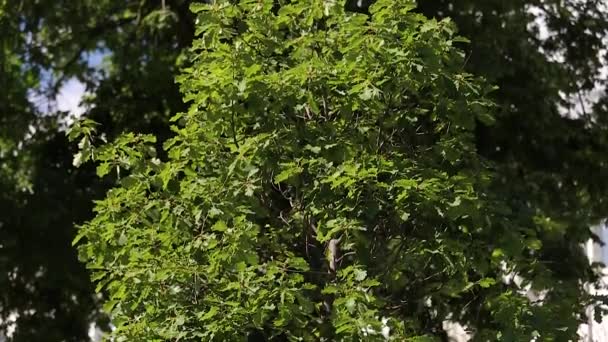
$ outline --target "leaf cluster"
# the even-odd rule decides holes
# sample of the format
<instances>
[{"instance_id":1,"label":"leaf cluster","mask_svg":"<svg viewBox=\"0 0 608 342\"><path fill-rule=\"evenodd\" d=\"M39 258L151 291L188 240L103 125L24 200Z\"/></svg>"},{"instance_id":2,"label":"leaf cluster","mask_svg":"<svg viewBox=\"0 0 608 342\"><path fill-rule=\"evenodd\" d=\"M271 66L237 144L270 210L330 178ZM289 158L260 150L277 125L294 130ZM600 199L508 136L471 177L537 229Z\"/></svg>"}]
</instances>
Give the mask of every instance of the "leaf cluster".
<instances>
[{"instance_id":1,"label":"leaf cluster","mask_svg":"<svg viewBox=\"0 0 608 342\"><path fill-rule=\"evenodd\" d=\"M190 6L199 21L191 65L178 80L190 109L173 117L175 136L163 145L168 157L162 161L149 152L153 138L126 134L110 145L92 149L101 162L97 172L103 176L116 167L130 170L97 206L97 217L83 226L77 240L85 239L79 250L99 285L111 294L106 308L115 319L117 340L239 340L261 336L266 340L414 340L439 338L445 319L468 323L478 339L520 340L540 336L548 340L576 336L577 316L561 314L570 303L554 301L563 292L580 293L580 285L570 284L549 291L553 275L540 259L539 216L529 212L515 212L495 191L495 164L479 154L474 139L478 124L493 125L492 104L485 98L494 88L464 71L465 55L453 45L464 40L454 36L454 25L448 20L430 20L414 12L414 2L382 0L370 7L371 16L345 12L343 2L221 1ZM549 290L543 306L527 298L524 290L528 285L537 291ZM523 276L523 283L508 280L514 273ZM555 235L564 234L558 226L553 226Z\"/></svg>"}]
</instances>

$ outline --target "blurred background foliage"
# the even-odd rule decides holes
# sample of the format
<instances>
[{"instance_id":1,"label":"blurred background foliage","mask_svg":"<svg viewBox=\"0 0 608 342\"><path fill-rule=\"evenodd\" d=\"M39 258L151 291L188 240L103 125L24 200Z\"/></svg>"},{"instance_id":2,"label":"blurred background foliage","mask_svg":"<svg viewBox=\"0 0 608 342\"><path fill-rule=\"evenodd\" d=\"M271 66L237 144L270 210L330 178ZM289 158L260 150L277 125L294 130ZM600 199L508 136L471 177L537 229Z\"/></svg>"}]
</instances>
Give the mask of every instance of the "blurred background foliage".
<instances>
[{"instance_id":1,"label":"blurred background foliage","mask_svg":"<svg viewBox=\"0 0 608 342\"><path fill-rule=\"evenodd\" d=\"M99 130L108 141L125 131L156 134L159 146L170 134L167 122L171 114L186 109L174 79L187 60L186 54L194 35L194 19L187 0L79 0L0 0L0 316L2 329L10 329L13 341L87 341L91 321L106 329L108 322L100 311L94 289L71 244L77 225L92 217L92 201L101 198L113 179L98 180L91 166L76 169L72 164L77 147L66 142L65 129L75 114L62 110L56 101L67 83L77 81L87 89L79 107L82 114L100 123ZM497 163L502 180L495 185L510 206L524 212L537 209L560 234L541 237L544 243L540 252L553 272L564 279L594 280L594 276L579 246L592 235L590 228L608 215L608 99L605 92L606 32L608 28L608 10L602 0L440 0L419 2L419 11L430 17L451 17L471 43L461 46L468 53L464 69L483 76L501 88L493 95L500 108L495 126L478 125L476 137L479 152Z\"/></svg>"}]
</instances>

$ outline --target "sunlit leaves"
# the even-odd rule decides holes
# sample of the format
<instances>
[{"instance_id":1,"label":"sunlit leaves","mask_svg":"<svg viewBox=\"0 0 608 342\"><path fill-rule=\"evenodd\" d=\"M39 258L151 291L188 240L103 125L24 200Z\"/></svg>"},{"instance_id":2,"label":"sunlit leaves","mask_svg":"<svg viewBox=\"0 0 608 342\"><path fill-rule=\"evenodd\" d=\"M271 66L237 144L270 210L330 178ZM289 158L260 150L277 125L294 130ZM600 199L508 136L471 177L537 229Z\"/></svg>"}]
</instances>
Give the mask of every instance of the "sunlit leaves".
<instances>
[{"instance_id":1,"label":"sunlit leaves","mask_svg":"<svg viewBox=\"0 0 608 342\"><path fill-rule=\"evenodd\" d=\"M199 40L192 45L192 64L178 79L191 109L175 117L174 136L166 145L168 159L157 160L151 136L125 134L109 145L91 148L101 176L116 168L123 171L122 185L97 204L97 217L82 228L81 256L108 281L100 286L108 291L118 326L114 337L146 340L173 338L234 341L264 333L265 337L307 341L422 340L437 333L444 320L455 319L466 310L486 310L493 324L530 317L518 310L533 310L523 295L507 287L502 278L525 267L542 245L539 239L521 239L519 219L511 216L491 189L492 164L479 156L473 138L477 122L492 123L491 103L484 98L492 88L462 70L463 54L452 47L453 24L447 20L428 20L412 11L414 2L385 0L374 3L372 17L344 12L343 1L279 2L274 8L265 1L217 2L191 5L198 18ZM517 324L505 323L513 336L525 336L529 331ZM509 309L497 306L508 298L514 300Z\"/></svg>"}]
</instances>

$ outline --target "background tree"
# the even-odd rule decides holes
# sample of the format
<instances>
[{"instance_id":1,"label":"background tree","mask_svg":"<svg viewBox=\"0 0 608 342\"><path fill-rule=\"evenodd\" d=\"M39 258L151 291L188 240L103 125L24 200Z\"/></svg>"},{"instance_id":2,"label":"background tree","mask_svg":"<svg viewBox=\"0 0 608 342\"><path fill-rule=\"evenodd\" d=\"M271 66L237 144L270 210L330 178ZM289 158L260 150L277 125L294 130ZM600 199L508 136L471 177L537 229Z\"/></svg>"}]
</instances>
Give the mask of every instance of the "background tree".
<instances>
[{"instance_id":1,"label":"background tree","mask_svg":"<svg viewBox=\"0 0 608 342\"><path fill-rule=\"evenodd\" d=\"M169 134L165 123L169 116L185 108L172 78L178 71L175 61L192 39L194 22L188 10L190 1L4 1L0 2L0 134L1 201L3 205L0 216L1 313L4 318L15 312L19 314L14 340L86 340L87 321L94 319L97 309L88 278L69 244L75 233L73 224L91 217L90 200L100 198L113 180L97 181L90 167L74 169L72 163L74 148L67 143L62 131L65 114L53 110L52 101L62 84L74 77L86 83L88 95L86 115L103 124L96 129L110 139L125 131L149 132L158 136L158 147ZM531 209L540 206L569 233L553 242L544 241L545 264L565 277L587 277L577 243L588 236L587 226L605 215L604 147L606 102L598 70L605 58L600 46L606 30L605 5L599 0L569 1L441 1L421 2L418 10L430 17L452 17L464 36L472 38L472 43L462 46L468 56L464 68L488 79L501 87L491 96L500 105L496 124L490 127L477 126L477 144L481 153L498 164L505 184L500 187L506 198L526 209L528 193L534 194ZM585 105L585 115L565 117L559 114L559 107L580 107L579 94L584 96L595 83L602 88L597 106ZM536 16L529 11L533 8L543 16L550 29L548 39L538 40ZM93 51L106 55L102 70L90 66ZM32 88L42 95L33 101Z\"/></svg>"},{"instance_id":2,"label":"background tree","mask_svg":"<svg viewBox=\"0 0 608 342\"><path fill-rule=\"evenodd\" d=\"M597 97L605 97L605 77L600 70L606 61L605 41L607 36L608 20L605 4L595 1L578 2L470 1L422 2L419 9L428 15L453 17L463 35L471 38L471 43L467 48L467 70L483 75L500 88L492 95L500 109L496 114L496 124L490 127L480 123L476 130L476 144L480 153L495 163L498 176L494 186L515 215L530 215L535 223L529 225L541 242L538 249L539 263L553 278L554 293L571 291L570 286L575 280L592 281L586 259L580 247L588 238L595 238L588 230L606 217L606 162L605 158L607 130L604 124L606 112Z\"/></svg>"},{"instance_id":3,"label":"background tree","mask_svg":"<svg viewBox=\"0 0 608 342\"><path fill-rule=\"evenodd\" d=\"M83 227L81 255L111 296L107 306L117 323L116 337L125 339L286 340L432 340L445 337L442 322L450 319L467 325L479 340L574 340L586 305L598 301L585 292L584 284L596 279L579 246L592 236L588 225L601 217L579 183L565 184L569 176L536 169L526 159L505 161L487 152L488 132L495 122L483 97L488 88L463 71L468 59L454 48L453 27L446 20L438 22L413 13L414 3L385 0L371 5L371 16L344 13L344 2L217 2L210 6L195 5L201 36L193 44L193 64L179 80L190 110L174 117L176 137L164 144L170 159L157 159L151 146L154 136L128 134L101 148L90 147L90 123L76 126L71 137L81 136L81 159L97 159L99 176L116 169L129 175L96 206L97 217ZM570 216L545 198L553 185L569 192L561 199L578 208ZM569 258L567 267L555 267L558 255ZM541 295L535 302L524 291L529 287ZM516 273L524 283L509 280ZM562 122L556 110L555 123Z\"/></svg>"},{"instance_id":4,"label":"background tree","mask_svg":"<svg viewBox=\"0 0 608 342\"><path fill-rule=\"evenodd\" d=\"M0 1L0 118L2 182L0 225L1 254L0 307L3 326L16 328L12 336L14 341L86 341L90 323L98 319L98 302L88 276L71 245L75 232L74 223L91 218L92 199L101 197L112 181L100 182L94 175L94 168L75 169L72 165L75 148L68 143L64 131L69 114L57 110L54 101L63 84L74 78L85 84L89 94L83 106L87 108L86 115L103 124L103 132L109 140L126 129L153 133L160 137L168 133L167 114L184 109L174 78L177 59L183 47L189 46L192 35L192 18L187 1L166 1L162 4L148 1ZM91 65L92 57L105 56L100 66Z\"/></svg>"}]
</instances>

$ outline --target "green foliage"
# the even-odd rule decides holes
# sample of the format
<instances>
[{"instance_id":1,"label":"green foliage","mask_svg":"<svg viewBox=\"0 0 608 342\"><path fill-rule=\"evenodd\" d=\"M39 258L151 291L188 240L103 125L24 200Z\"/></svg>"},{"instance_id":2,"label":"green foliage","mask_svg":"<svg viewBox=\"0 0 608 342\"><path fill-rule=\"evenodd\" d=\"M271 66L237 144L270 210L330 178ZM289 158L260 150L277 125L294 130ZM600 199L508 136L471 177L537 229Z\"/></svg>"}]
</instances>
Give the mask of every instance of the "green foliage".
<instances>
[{"instance_id":1,"label":"green foliage","mask_svg":"<svg viewBox=\"0 0 608 342\"><path fill-rule=\"evenodd\" d=\"M452 17L461 34L471 39L471 44L460 45L467 54L461 69L484 77L501 88L489 95L499 106L492 125L485 111L478 112L473 138L478 152L493 164L490 193L502 203L501 214L511 222L503 230L491 228L487 238L501 241L496 247L489 242L470 263L489 276L470 279L470 290L433 306L440 311L427 310L426 288L452 279L433 272L415 281L402 275L378 278L384 286L403 287L399 304L408 317L416 315L416 328L429 336L441 335L440 320L447 315L477 331L477 339L495 340L499 329L502 339L514 337L506 332L512 325L527 337L542 333L542 340L571 338L577 322L587 321L583 309L588 300L581 285L596 279L579 245L593 235L587 228L605 217L608 207L606 96L600 92L597 106L583 105L584 115L562 115L561 107L573 112L590 88L603 85L599 72L607 29L606 6L598 0L419 0L417 11L436 18ZM86 341L90 322L98 321L98 297L69 243L77 233L73 225L91 218L91 200L101 198L120 170L121 182L129 187L141 181L128 175L148 158L111 158L111 153L138 153L153 159L149 146L128 144L132 137L126 136L119 145L87 156L102 162L96 171L109 174L101 180L96 179L94 165L73 168L75 144L69 145L64 136L65 114L52 106L60 86L73 77L86 84L85 116L101 123L95 127L98 137L112 141L123 132L154 133L157 148L170 136L168 121L171 114L186 110L174 80L180 65L189 66L184 49L192 44L195 17L189 10L190 0L140 1L86 0L72 1L0 0L0 267L0 330L14 329L10 341ZM275 173L264 177L294 188L310 167L295 160L282 162ZM524 299L519 293L529 282L518 285L500 278L512 268L538 288L549 288L541 307ZM167 166L156 185L174 189L184 175ZM313 154L342 154L336 148L324 149L324 143L306 142L303 148ZM430 227L411 211L398 212L400 219L418 227ZM530 9L541 14L550 31L547 39L538 39L538 22ZM406 182L399 185L401 201L412 201L417 189ZM325 259L323 246L307 249L314 260ZM101 51L105 56L102 65L92 67L88 58ZM336 176L334 192L344 190L349 177ZM371 0L350 1L347 7L353 11L355 1L364 13ZM520 252L522 257L508 267L500 261ZM411 267L425 268L426 262L414 267L407 259L400 272L407 275ZM362 98L378 99L374 89L369 87ZM455 235L458 246L472 248L460 235ZM313 98L309 105L316 112L324 107ZM159 148L156 158L166 161L166 153ZM199 19L199 30L203 29L204 16ZM251 186L241 191L262 191ZM481 246L484 236L474 235ZM385 288L375 296L386 297ZM245 91L251 84L238 83ZM221 214L213 206L208 213ZM339 226L337 221L324 234ZM93 138L84 144L99 144ZM187 166L183 172L197 172ZM287 210L278 216L289 218ZM385 265L381 255L376 263ZM118 235L124 243L128 236ZM377 255L378 247L368 253ZM366 269L369 277L376 271ZM149 138L133 135L141 141ZM451 38L456 45L461 38ZM407 133L420 139L424 136Z\"/></svg>"},{"instance_id":2,"label":"green foliage","mask_svg":"<svg viewBox=\"0 0 608 342\"><path fill-rule=\"evenodd\" d=\"M97 217L82 227L76 242L85 239L79 250L99 285L110 293L106 308L115 320L117 340L239 340L261 336L266 340L432 340L441 336L443 321L450 319L468 324L479 340L527 340L540 335L545 341L575 337L579 316L572 308L584 305L583 287L574 281L552 290L554 275L543 264L538 251L544 246L539 237L549 226L533 212L516 212L494 187L498 178L494 163L478 154L474 135L478 122L492 125L491 104L484 98L492 88L462 70L466 59L452 44L459 41L449 20L429 20L413 11L414 2L382 0L371 6L371 17L344 12L344 2L221 2L191 5L199 20L191 65L178 80L191 109L173 117L175 136L164 144L169 159L160 161L151 150L152 136L123 135L114 144L92 149L86 155L97 155L102 176L115 167L128 170L117 187L96 205ZM549 290L548 300L540 306L528 299L522 289L528 283L537 291ZM522 287L506 279L515 273L525 277Z\"/></svg>"},{"instance_id":3,"label":"green foliage","mask_svg":"<svg viewBox=\"0 0 608 342\"><path fill-rule=\"evenodd\" d=\"M92 323L103 329L107 328L107 318L100 311L101 295L96 294L85 266L78 261L76 250L70 244L77 232L76 224L92 218L93 199L100 199L114 182L111 177L102 180L95 177L95 168L90 164L75 170L73 159L77 144L70 144L65 136L66 122L70 121L68 112L57 110L56 99L69 100L71 95L64 85L77 79L84 84L88 95L81 104L86 116L101 124L96 127L98 136L113 139L123 131L154 132L160 143L170 132L167 124L170 114L185 109L174 76L178 57L191 42L193 34L193 18L186 0L167 0L163 13L160 1L67 0L49 1L27 0L20 1L0 0L0 149L0 337L10 331L7 341L89 341L89 330ZM101 59L103 53L103 63L98 65L94 59ZM159 10L164 15L154 17Z\"/></svg>"},{"instance_id":4,"label":"green foliage","mask_svg":"<svg viewBox=\"0 0 608 342\"><path fill-rule=\"evenodd\" d=\"M533 311L535 324L561 326L567 330L559 339L579 339L571 334L574 329L570 320L589 321L583 305L590 300L580 284L596 282L597 278L581 248L588 239L599 240L588 229L605 218L607 210L606 155L606 83L599 70L605 59L601 50L608 32L608 13L604 4L592 1L525 1L521 0L505 1L438 0L420 2L419 10L429 16L450 17L457 25L460 33L471 39L471 44L464 47L467 52L466 70L485 77L500 88L491 95L498 107L493 126L478 125L476 129L476 144L479 154L494 162L496 175L492 189L509 209L509 214L518 217L532 229L520 238L516 235L508 239L526 239L538 258L531 267L526 267L526 278L534 279L533 286L553 288L544 299L542 316L536 306ZM483 316L471 312L460 319L476 324ZM600 97L588 96L592 88L597 88ZM501 257L504 251L498 250L494 254Z\"/></svg>"}]
</instances>

